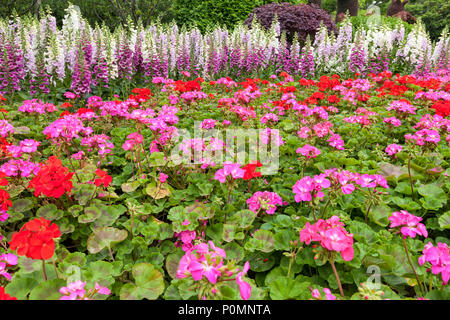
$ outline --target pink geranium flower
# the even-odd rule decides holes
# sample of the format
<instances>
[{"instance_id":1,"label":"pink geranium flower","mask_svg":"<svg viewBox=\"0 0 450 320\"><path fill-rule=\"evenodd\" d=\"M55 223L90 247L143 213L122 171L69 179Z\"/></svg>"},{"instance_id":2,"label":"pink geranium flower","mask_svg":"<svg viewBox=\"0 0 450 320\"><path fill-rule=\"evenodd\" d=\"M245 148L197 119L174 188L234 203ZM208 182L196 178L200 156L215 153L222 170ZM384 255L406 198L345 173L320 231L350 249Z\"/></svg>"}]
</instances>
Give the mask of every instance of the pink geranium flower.
<instances>
[{"instance_id":1,"label":"pink geranium flower","mask_svg":"<svg viewBox=\"0 0 450 320\"><path fill-rule=\"evenodd\" d=\"M387 146L385 150L386 153L391 156L394 155L399 152L402 151L402 146L397 144L391 144Z\"/></svg>"},{"instance_id":2,"label":"pink geranium flower","mask_svg":"<svg viewBox=\"0 0 450 320\"><path fill-rule=\"evenodd\" d=\"M228 161L224 163L224 168L217 171L216 171L214 179L217 180L222 183L225 183L226 181L227 176L231 176L234 179L243 178L245 173L245 170L241 169L239 164L235 163L232 163Z\"/></svg>"},{"instance_id":3,"label":"pink geranium flower","mask_svg":"<svg viewBox=\"0 0 450 320\"><path fill-rule=\"evenodd\" d=\"M250 198L246 202L249 206L250 210L256 213L261 209L266 210L266 214L274 214L277 208L277 205L282 205L282 199L277 193L273 192L266 191L262 192L258 191Z\"/></svg>"},{"instance_id":4,"label":"pink geranium flower","mask_svg":"<svg viewBox=\"0 0 450 320\"><path fill-rule=\"evenodd\" d=\"M328 300L336 300L336 296L334 296L331 292L329 288L324 288L323 291L325 294L325 299ZM312 292L312 297L318 300L323 300L321 295L318 289L314 289Z\"/></svg>"},{"instance_id":5,"label":"pink geranium flower","mask_svg":"<svg viewBox=\"0 0 450 320\"><path fill-rule=\"evenodd\" d=\"M169 176L163 173L160 173L159 177L159 181L162 183L165 183L168 177Z\"/></svg>"},{"instance_id":6,"label":"pink geranium flower","mask_svg":"<svg viewBox=\"0 0 450 320\"><path fill-rule=\"evenodd\" d=\"M305 226L300 232L300 241L304 242L308 245L312 242L318 242L324 248L330 251L340 252L343 259L350 262L354 257L353 240L353 235L348 233L344 228L344 224L339 221L339 217L334 216L327 220L320 219L315 223L311 225L308 221Z\"/></svg>"},{"instance_id":7,"label":"pink geranium flower","mask_svg":"<svg viewBox=\"0 0 450 320\"><path fill-rule=\"evenodd\" d=\"M236 281L239 287L241 297L243 300L247 300L250 298L251 292L251 288L250 284L244 281L243 282L243 277L247 272L249 270L250 266L249 262L247 261L244 266L243 270L237 274L236 279Z\"/></svg>"},{"instance_id":8,"label":"pink geranium flower","mask_svg":"<svg viewBox=\"0 0 450 320\"><path fill-rule=\"evenodd\" d=\"M436 275L440 273L442 277L443 283L445 285L447 284L450 278L450 249L446 243L438 243L437 247L434 247L432 243L428 242L423 250L423 254L418 261L420 265L424 265L428 261L431 265L431 269L432 273Z\"/></svg>"},{"instance_id":9,"label":"pink geranium flower","mask_svg":"<svg viewBox=\"0 0 450 320\"><path fill-rule=\"evenodd\" d=\"M402 233L404 238L409 237L415 238L416 235L421 235L426 238L428 235L425 225L419 223L423 218L415 216L404 210L402 210L394 213L388 218L390 222L391 220L390 228L400 228L400 232Z\"/></svg>"},{"instance_id":10,"label":"pink geranium flower","mask_svg":"<svg viewBox=\"0 0 450 320\"><path fill-rule=\"evenodd\" d=\"M314 158L321 154L321 151L315 147L307 144L306 145L296 150L296 153L300 153L308 159Z\"/></svg>"},{"instance_id":11,"label":"pink geranium flower","mask_svg":"<svg viewBox=\"0 0 450 320\"><path fill-rule=\"evenodd\" d=\"M18 261L17 255L6 253L0 255L0 276L4 276L7 280L11 281L11 274L8 273L6 269L7 267L17 265Z\"/></svg>"}]
</instances>

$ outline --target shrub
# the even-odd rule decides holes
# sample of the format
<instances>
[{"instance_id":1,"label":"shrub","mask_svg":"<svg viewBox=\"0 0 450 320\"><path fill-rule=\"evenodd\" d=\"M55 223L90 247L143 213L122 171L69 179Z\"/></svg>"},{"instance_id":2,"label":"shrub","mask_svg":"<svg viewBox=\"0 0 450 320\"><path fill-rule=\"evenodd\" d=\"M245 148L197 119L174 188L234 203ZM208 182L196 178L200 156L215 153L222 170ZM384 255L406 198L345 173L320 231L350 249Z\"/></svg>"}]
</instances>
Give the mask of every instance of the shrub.
<instances>
[{"instance_id":1,"label":"shrub","mask_svg":"<svg viewBox=\"0 0 450 320\"><path fill-rule=\"evenodd\" d=\"M380 16L380 23L392 29L396 28L397 25L400 24L405 28L405 34L407 34L411 31L412 27L412 25L397 18L393 17L384 16ZM353 28L353 30L356 30L360 28L364 28L365 30L369 30L370 27L368 23L369 19L370 16L366 16L366 11L359 11L361 12L357 15L359 16L350 17L350 20L352 24ZM340 24L339 22L338 27Z\"/></svg>"},{"instance_id":2,"label":"shrub","mask_svg":"<svg viewBox=\"0 0 450 320\"><path fill-rule=\"evenodd\" d=\"M268 29L272 26L273 18L277 15L281 32L285 31L287 39L290 43L292 41L295 33L297 33L300 42L305 42L308 35L313 39L319 27L321 22L325 25L330 32L337 32L336 25L327 11L324 10L315 5L308 5L304 4L292 5L288 3L271 3L254 9L245 22L250 27L255 16L260 24L264 27Z\"/></svg>"},{"instance_id":3,"label":"shrub","mask_svg":"<svg viewBox=\"0 0 450 320\"><path fill-rule=\"evenodd\" d=\"M205 31L208 26L213 26L217 24L225 25L229 29L233 29L236 24L244 20L253 9L256 6L260 6L267 2L267 0L231 0L227 1L215 0L192 0L188 1L182 0L175 0L173 7L174 16L178 25L197 26L201 31Z\"/></svg>"},{"instance_id":4,"label":"shrub","mask_svg":"<svg viewBox=\"0 0 450 320\"><path fill-rule=\"evenodd\" d=\"M420 18L424 23L430 35L433 40L437 40L441 34L442 30L447 26L450 25L450 3L445 0L410 0L406 6L406 10L413 14L416 18Z\"/></svg>"},{"instance_id":5,"label":"shrub","mask_svg":"<svg viewBox=\"0 0 450 320\"><path fill-rule=\"evenodd\" d=\"M337 1L335 0L322 0L322 5L321 7L325 10L331 14L336 11L337 7Z\"/></svg>"}]
</instances>

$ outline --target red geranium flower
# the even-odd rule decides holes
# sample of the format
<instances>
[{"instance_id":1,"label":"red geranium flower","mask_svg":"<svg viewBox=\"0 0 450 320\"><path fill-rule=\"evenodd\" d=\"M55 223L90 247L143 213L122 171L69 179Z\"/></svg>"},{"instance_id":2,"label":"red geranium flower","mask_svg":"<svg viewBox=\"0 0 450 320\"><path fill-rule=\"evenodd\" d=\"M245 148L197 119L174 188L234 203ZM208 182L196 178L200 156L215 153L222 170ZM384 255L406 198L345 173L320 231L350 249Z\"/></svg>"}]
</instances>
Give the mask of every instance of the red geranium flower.
<instances>
[{"instance_id":1,"label":"red geranium flower","mask_svg":"<svg viewBox=\"0 0 450 320\"><path fill-rule=\"evenodd\" d=\"M256 172L256 168L259 167L263 166L262 165L259 161L257 161L250 164L245 165L242 169L246 170L245 171L243 179L245 180L249 180L256 177L261 177L261 173L260 172Z\"/></svg>"},{"instance_id":2,"label":"red geranium flower","mask_svg":"<svg viewBox=\"0 0 450 320\"><path fill-rule=\"evenodd\" d=\"M316 92L312 94L310 98L313 99L315 99L320 100L325 98L325 95L321 92Z\"/></svg>"},{"instance_id":3,"label":"red geranium flower","mask_svg":"<svg viewBox=\"0 0 450 320\"><path fill-rule=\"evenodd\" d=\"M10 196L9 193L2 189L0 189L0 208L5 211L7 211L10 206L12 206L12 202L9 200Z\"/></svg>"},{"instance_id":4,"label":"red geranium flower","mask_svg":"<svg viewBox=\"0 0 450 320\"><path fill-rule=\"evenodd\" d=\"M97 187L98 187L103 184L106 189L112 181L112 177L107 174L107 172L100 169L97 169L95 173L96 175L100 177L100 179L96 179L94 182Z\"/></svg>"},{"instance_id":5,"label":"red geranium flower","mask_svg":"<svg viewBox=\"0 0 450 320\"><path fill-rule=\"evenodd\" d=\"M331 95L327 97L329 98L327 99L329 103L339 103L340 99L335 95Z\"/></svg>"},{"instance_id":6,"label":"red geranium flower","mask_svg":"<svg viewBox=\"0 0 450 320\"><path fill-rule=\"evenodd\" d=\"M6 186L8 184L8 180L4 177L6 177L6 174L4 172L0 172L0 186Z\"/></svg>"},{"instance_id":7,"label":"red geranium flower","mask_svg":"<svg viewBox=\"0 0 450 320\"><path fill-rule=\"evenodd\" d=\"M38 173L29 183L28 188L35 188L34 195L38 197L42 194L48 197L60 198L66 191L70 194L72 188L72 184L71 179L74 173L69 172L69 168L63 167L61 162L56 156L51 156L41 167Z\"/></svg>"},{"instance_id":8,"label":"red geranium flower","mask_svg":"<svg viewBox=\"0 0 450 320\"><path fill-rule=\"evenodd\" d=\"M447 117L450 116L450 101L437 101L430 107L435 110L437 114L443 117Z\"/></svg>"},{"instance_id":9,"label":"red geranium flower","mask_svg":"<svg viewBox=\"0 0 450 320\"><path fill-rule=\"evenodd\" d=\"M89 108L81 108L77 110L76 114L81 115L88 113L94 113L94 110L93 110Z\"/></svg>"},{"instance_id":10,"label":"red geranium flower","mask_svg":"<svg viewBox=\"0 0 450 320\"><path fill-rule=\"evenodd\" d=\"M134 88L131 92L137 94L135 95L129 95L129 99L133 99L138 102L144 102L150 99L154 95L149 88Z\"/></svg>"},{"instance_id":11,"label":"red geranium flower","mask_svg":"<svg viewBox=\"0 0 450 320\"><path fill-rule=\"evenodd\" d=\"M71 113L67 110L63 111L60 115L60 118L62 118L67 115L71 115Z\"/></svg>"},{"instance_id":12,"label":"red geranium flower","mask_svg":"<svg viewBox=\"0 0 450 320\"><path fill-rule=\"evenodd\" d=\"M175 83L175 91L183 92L194 91L200 91L202 90L199 81L200 83L200 79L202 80L204 79L198 78L197 79L192 81L192 80L184 82L185 81L177 80ZM196 81L198 80L199 82Z\"/></svg>"},{"instance_id":13,"label":"red geranium flower","mask_svg":"<svg viewBox=\"0 0 450 320\"><path fill-rule=\"evenodd\" d=\"M17 300L17 298L15 297L10 296L9 294L5 293L5 289L4 287L0 287L0 300Z\"/></svg>"},{"instance_id":14,"label":"red geranium flower","mask_svg":"<svg viewBox=\"0 0 450 320\"><path fill-rule=\"evenodd\" d=\"M73 105L68 102L64 102L60 107L62 108L66 108L73 107Z\"/></svg>"},{"instance_id":15,"label":"red geranium flower","mask_svg":"<svg viewBox=\"0 0 450 320\"><path fill-rule=\"evenodd\" d=\"M42 217L40 218L36 218L28 222L21 228L19 232L14 233L10 242L9 243L11 250L17 250L17 254L23 256L34 259L40 259L44 260L49 259L53 256L55 248L54 238L58 238L62 235L57 225Z\"/></svg>"}]
</instances>

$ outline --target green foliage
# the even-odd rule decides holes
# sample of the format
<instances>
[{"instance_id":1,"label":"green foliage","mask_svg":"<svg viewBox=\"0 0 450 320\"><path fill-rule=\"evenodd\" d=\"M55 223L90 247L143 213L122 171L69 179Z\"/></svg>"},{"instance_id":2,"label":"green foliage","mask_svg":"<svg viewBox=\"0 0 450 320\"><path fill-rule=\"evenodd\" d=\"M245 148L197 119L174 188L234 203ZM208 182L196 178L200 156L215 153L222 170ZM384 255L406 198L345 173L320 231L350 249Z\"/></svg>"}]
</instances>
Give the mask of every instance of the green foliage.
<instances>
[{"instance_id":1,"label":"green foliage","mask_svg":"<svg viewBox=\"0 0 450 320\"><path fill-rule=\"evenodd\" d=\"M179 0L175 0L173 8L176 21L178 25L185 25L189 26L196 25L200 30L205 31L207 28L217 24L223 25L231 29L238 23L245 20L254 7L262 5L268 1L258 0L231 0L227 1L215 0L195 0L189 1Z\"/></svg>"},{"instance_id":2,"label":"green foliage","mask_svg":"<svg viewBox=\"0 0 450 320\"><path fill-rule=\"evenodd\" d=\"M321 7L330 13L330 14L336 11L337 5L337 1L335 0L322 0L322 5Z\"/></svg>"},{"instance_id":3,"label":"green foliage","mask_svg":"<svg viewBox=\"0 0 450 320\"><path fill-rule=\"evenodd\" d=\"M384 15L380 15L380 23L384 25L389 28L394 28L400 24L405 28L405 37L412 29L412 25L405 22L400 19L392 17L388 17ZM350 17L350 20L353 26L353 30L358 30L356 29L363 28L369 31L370 25L368 24L370 16L366 16L366 11L360 10L358 16ZM343 23L342 22L338 24L338 26Z\"/></svg>"},{"instance_id":4,"label":"green foliage","mask_svg":"<svg viewBox=\"0 0 450 320\"><path fill-rule=\"evenodd\" d=\"M446 0L410 0L406 6L405 9L413 14L416 18L420 18L424 23L432 39L438 39L442 31L445 27L450 25L450 2Z\"/></svg>"},{"instance_id":5,"label":"green foliage","mask_svg":"<svg viewBox=\"0 0 450 320\"><path fill-rule=\"evenodd\" d=\"M111 30L126 22L128 15L135 23L140 19L145 25L158 19L162 22L170 22L174 16L171 9L174 0L146 0L136 1L136 7L133 7L132 1L120 0L116 1L102 0L70 0L41 0L41 10L50 9L56 18L58 24L61 23L65 15L65 10L70 3L79 7L82 15L91 25L100 24L98 25L106 24ZM38 15L40 10L32 4L36 2L32 0L4 0L8 3L4 7L2 3L0 7L0 17L7 17L15 12L19 15L30 14Z\"/></svg>"}]
</instances>

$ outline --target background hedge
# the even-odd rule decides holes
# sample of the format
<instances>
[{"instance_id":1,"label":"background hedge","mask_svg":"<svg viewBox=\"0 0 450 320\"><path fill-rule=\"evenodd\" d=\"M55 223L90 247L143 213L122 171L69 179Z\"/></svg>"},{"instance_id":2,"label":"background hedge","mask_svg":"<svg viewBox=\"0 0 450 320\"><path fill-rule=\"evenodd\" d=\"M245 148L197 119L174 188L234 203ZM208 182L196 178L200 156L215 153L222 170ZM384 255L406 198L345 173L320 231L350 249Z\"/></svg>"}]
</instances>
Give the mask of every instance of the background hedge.
<instances>
[{"instance_id":1,"label":"background hedge","mask_svg":"<svg viewBox=\"0 0 450 320\"><path fill-rule=\"evenodd\" d=\"M136 23L140 18L145 25L158 19L163 23L175 20L180 27L184 24L189 25L196 25L203 31L210 26L220 24L232 29L237 23L245 21L254 8L260 6L271 3L287 2L294 4L307 3L308 0L201 0L91 0L70 0L73 4L79 6L82 14L93 26L95 23L104 24L113 29L122 23L126 23L128 14ZM417 18L421 18L432 38L437 39L446 25L450 25L450 2L446 0L410 0L405 9L412 13ZM29 14L39 15L38 4L41 9L49 7L60 25L69 2L68 0L0 0L0 17L6 17L15 12L20 15ZM358 17L353 19L359 24L363 26L366 19L364 10L374 2L370 0L358 0L360 11ZM334 17L336 9L337 0L322 0L322 7ZM376 0L376 4L381 8L381 14L385 14L391 0Z\"/></svg>"}]
</instances>

